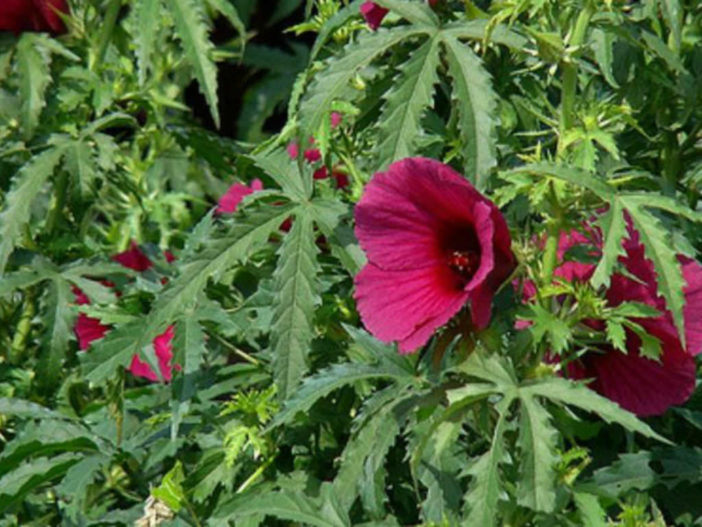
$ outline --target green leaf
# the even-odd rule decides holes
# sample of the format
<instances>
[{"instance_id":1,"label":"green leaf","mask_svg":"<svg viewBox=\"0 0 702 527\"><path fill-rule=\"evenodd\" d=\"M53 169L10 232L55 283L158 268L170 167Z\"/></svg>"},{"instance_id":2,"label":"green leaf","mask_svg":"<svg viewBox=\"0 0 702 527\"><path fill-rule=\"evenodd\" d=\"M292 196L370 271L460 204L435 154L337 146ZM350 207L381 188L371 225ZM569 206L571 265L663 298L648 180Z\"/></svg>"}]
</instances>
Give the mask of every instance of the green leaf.
<instances>
[{"instance_id":1,"label":"green leaf","mask_svg":"<svg viewBox=\"0 0 702 527\"><path fill-rule=\"evenodd\" d=\"M595 288L603 287L608 287L616 263L619 257L624 255L623 240L626 235L626 226L620 201L613 200L609 209L598 218L598 224L602 230L603 240L602 256L595 269L590 281Z\"/></svg>"},{"instance_id":2,"label":"green leaf","mask_svg":"<svg viewBox=\"0 0 702 527\"><path fill-rule=\"evenodd\" d=\"M685 482L694 485L698 485L702 480L702 449L697 447L675 446L677 447L654 449L654 460L662 465L663 469L658 479L670 488L674 487L680 483Z\"/></svg>"},{"instance_id":3,"label":"green leaf","mask_svg":"<svg viewBox=\"0 0 702 527\"><path fill-rule=\"evenodd\" d=\"M452 100L458 111L458 124L462 147L465 176L481 190L485 188L492 168L496 165L496 147L495 143L496 131L497 99L491 85L489 74L484 70L481 61L469 47L456 38L442 38L445 49L449 75L453 78L453 89Z\"/></svg>"},{"instance_id":4,"label":"green leaf","mask_svg":"<svg viewBox=\"0 0 702 527\"><path fill-rule=\"evenodd\" d=\"M646 424L638 419L635 415L625 410L615 403L601 396L588 388L583 384L556 377L550 377L535 384L519 388L523 396L530 394L536 395L583 409L597 414L608 423L617 423L629 430L665 443L670 442L662 437Z\"/></svg>"},{"instance_id":5,"label":"green leaf","mask_svg":"<svg viewBox=\"0 0 702 527\"><path fill-rule=\"evenodd\" d=\"M683 311L685 300L683 290L685 286L681 268L675 251L671 249L670 235L655 216L629 200L619 197L623 202L623 206L630 215L634 228L638 231L640 240L644 247L646 257L652 261L657 275L657 285L659 293L664 297L667 309L671 312L681 343L685 348L685 335Z\"/></svg>"},{"instance_id":6,"label":"green leaf","mask_svg":"<svg viewBox=\"0 0 702 527\"><path fill-rule=\"evenodd\" d=\"M585 483L583 487L593 494L615 498L632 489L645 490L653 486L656 481L656 473L650 466L652 452L643 451L633 454L622 454L617 461L610 466L596 470L593 475L592 482Z\"/></svg>"},{"instance_id":7,"label":"green leaf","mask_svg":"<svg viewBox=\"0 0 702 527\"><path fill-rule=\"evenodd\" d=\"M403 0L377 0L376 4L387 9L404 18L413 24L418 25L423 25L438 28L440 23L439 19L429 5L425 3L420 3Z\"/></svg>"},{"instance_id":8,"label":"green leaf","mask_svg":"<svg viewBox=\"0 0 702 527\"><path fill-rule=\"evenodd\" d=\"M37 404L22 399L4 398L0 398L0 414L4 414L9 415L26 418L43 419L70 420L70 416L64 415Z\"/></svg>"},{"instance_id":9,"label":"green leaf","mask_svg":"<svg viewBox=\"0 0 702 527\"><path fill-rule=\"evenodd\" d=\"M572 332L570 327L567 322L561 319L554 313L537 304L533 304L528 307L533 312L523 318L533 321L529 329L532 334L535 342L539 343L543 340L544 336L548 336L550 347L556 354L559 354L567 348L572 336Z\"/></svg>"},{"instance_id":10,"label":"green leaf","mask_svg":"<svg viewBox=\"0 0 702 527\"><path fill-rule=\"evenodd\" d=\"M607 83L614 88L620 88L613 74L613 48L614 36L609 32L599 28L594 28L591 32L591 44L594 51L596 61Z\"/></svg>"},{"instance_id":11,"label":"green leaf","mask_svg":"<svg viewBox=\"0 0 702 527\"><path fill-rule=\"evenodd\" d=\"M483 41L486 37L486 31L489 21L488 19L474 19L470 20L462 20L446 24L441 30L443 34L451 38L460 39L467 39L479 41ZM523 51L529 43L528 39L502 23L492 27L488 38L488 42L493 42L504 45L516 50Z\"/></svg>"},{"instance_id":12,"label":"green leaf","mask_svg":"<svg viewBox=\"0 0 702 527\"><path fill-rule=\"evenodd\" d=\"M274 377L280 397L285 401L293 394L307 369L307 357L310 344L314 336L314 327L313 323L315 307L320 301L317 275L319 268L317 261L318 249L316 245L312 217L306 210L301 209L301 213L297 214L291 230L285 237L279 252L279 262L274 275L274 289L276 293L274 324L271 331L271 345L274 356L273 363Z\"/></svg>"},{"instance_id":13,"label":"green leaf","mask_svg":"<svg viewBox=\"0 0 702 527\"><path fill-rule=\"evenodd\" d=\"M493 433L490 449L484 454L467 470L467 474L473 477L468 491L465 495L465 507L467 511L465 525L479 525L483 527L491 527L495 525L499 516L498 505L502 486L499 466L504 460L504 441L503 437L508 414L508 406L503 406Z\"/></svg>"},{"instance_id":14,"label":"green leaf","mask_svg":"<svg viewBox=\"0 0 702 527\"><path fill-rule=\"evenodd\" d=\"M73 453L66 453L50 458L42 457L28 461L15 470L0 478L0 513L4 513L13 505L20 502L24 497L35 489L66 473L67 470L79 460L80 456Z\"/></svg>"},{"instance_id":15,"label":"green leaf","mask_svg":"<svg viewBox=\"0 0 702 527\"><path fill-rule=\"evenodd\" d=\"M522 411L521 415L518 442L522 460L521 469L521 476L517 488L517 495L519 504L539 511L550 512L554 509L556 496L554 483L555 479L555 465L558 460L556 453L557 432L550 423L550 414L532 397L523 395L520 399Z\"/></svg>"},{"instance_id":16,"label":"green leaf","mask_svg":"<svg viewBox=\"0 0 702 527\"><path fill-rule=\"evenodd\" d=\"M321 513L321 506L317 501L300 492L282 490L273 492L266 492L252 496L242 495L223 505L214 515L215 519L225 519L232 520L256 514L264 515L318 527L347 527L351 525L346 521L342 521L332 516L326 516Z\"/></svg>"},{"instance_id":17,"label":"green leaf","mask_svg":"<svg viewBox=\"0 0 702 527\"><path fill-rule=\"evenodd\" d=\"M426 489L426 496L421 505L421 517L427 522L438 522L447 521L451 523L455 523L461 499L463 494L456 478L462 459L457 456L456 444L462 431L463 423L459 421L442 421L438 427L432 427L431 440L422 452L420 461L417 465L416 477Z\"/></svg>"},{"instance_id":18,"label":"green leaf","mask_svg":"<svg viewBox=\"0 0 702 527\"><path fill-rule=\"evenodd\" d=\"M200 88L208 103L215 124L219 129L220 119L218 107L217 82L217 72L215 64L211 57L214 47L208 38L209 31L202 7L202 3L195 0L166 0L175 23L176 33L182 44L185 55L194 72L194 76L198 81Z\"/></svg>"},{"instance_id":19,"label":"green leaf","mask_svg":"<svg viewBox=\"0 0 702 527\"><path fill-rule=\"evenodd\" d=\"M22 101L21 112L21 119L23 134L25 139L31 138L39 122L40 115L45 104L45 92L51 80L50 69L51 55L43 44L46 39L46 35L24 32L17 46L17 64L19 79L20 96Z\"/></svg>"},{"instance_id":20,"label":"green leaf","mask_svg":"<svg viewBox=\"0 0 702 527\"><path fill-rule=\"evenodd\" d=\"M171 441L176 441L180 424L190 408L190 402L196 392L202 360L206 353L205 342L205 336L198 320L193 315L187 316L175 325L173 348L175 350L173 364L178 364L181 368L180 372L174 372L174 378L172 384L173 394L171 400L172 415L171 434Z\"/></svg>"},{"instance_id":21,"label":"green leaf","mask_svg":"<svg viewBox=\"0 0 702 527\"><path fill-rule=\"evenodd\" d=\"M14 183L12 188L6 195L3 209L0 213L0 278L2 276L9 257L18 241L30 217L32 204L55 169L63 153L62 148L55 147L47 150L35 156L26 164L20 170L13 179Z\"/></svg>"},{"instance_id":22,"label":"green leaf","mask_svg":"<svg viewBox=\"0 0 702 527\"><path fill-rule=\"evenodd\" d=\"M501 175L508 179L510 175L519 175L524 173L539 176L545 176L555 178L588 190L601 199L608 203L612 202L616 196L615 189L609 185L605 181L591 173L580 169L569 166L546 162L539 162L530 164L508 171L502 172Z\"/></svg>"},{"instance_id":23,"label":"green leaf","mask_svg":"<svg viewBox=\"0 0 702 527\"><path fill-rule=\"evenodd\" d=\"M29 269L24 269L8 274L4 275L0 283L0 297L8 295L18 289L23 289L47 279L51 277L51 273L47 273L44 269L31 268Z\"/></svg>"},{"instance_id":24,"label":"green leaf","mask_svg":"<svg viewBox=\"0 0 702 527\"><path fill-rule=\"evenodd\" d=\"M626 354L626 336L624 327L621 323L614 319L606 319L606 333L608 341L617 349Z\"/></svg>"},{"instance_id":25,"label":"green leaf","mask_svg":"<svg viewBox=\"0 0 702 527\"><path fill-rule=\"evenodd\" d=\"M135 0L133 8L133 23L134 33L133 37L136 43L136 53L138 64L138 72L139 84L143 86L145 83L147 75L152 66L151 60L159 25L159 21L161 14L161 0Z\"/></svg>"},{"instance_id":26,"label":"green leaf","mask_svg":"<svg viewBox=\"0 0 702 527\"><path fill-rule=\"evenodd\" d=\"M314 136L317 140L317 144L324 155L328 149L328 136L324 134L320 138L318 132L322 126L328 126L333 103L344 98L351 89L350 82L359 71L396 44L413 37L427 33L427 27L404 26L387 30L381 29L376 32L363 34L358 40L347 47L343 54L330 60L327 68L316 75L300 105L300 125L303 137Z\"/></svg>"},{"instance_id":27,"label":"green leaf","mask_svg":"<svg viewBox=\"0 0 702 527\"><path fill-rule=\"evenodd\" d=\"M168 508L177 513L181 508L186 499L184 490L182 485L185 479L182 465L180 461L176 461L175 465L165 474L159 486L151 490L151 495L155 498L166 504Z\"/></svg>"},{"instance_id":28,"label":"green leaf","mask_svg":"<svg viewBox=\"0 0 702 527\"><path fill-rule=\"evenodd\" d=\"M246 257L253 248L266 242L272 232L277 231L280 225L295 209L291 206L282 205L255 212L249 215L238 214L229 234L210 240L199 253L189 261L181 264L179 276L170 282L166 289L160 294L145 320L136 320L111 332L103 339L92 347L90 353L83 354L81 358L85 375L90 382L101 382L108 378L118 366L126 366L134 354L138 353L169 325L181 317L185 308L194 303L198 295L205 287L210 278L217 278L225 271Z\"/></svg>"},{"instance_id":29,"label":"green leaf","mask_svg":"<svg viewBox=\"0 0 702 527\"><path fill-rule=\"evenodd\" d=\"M682 29L684 13L679 0L660 0L661 11L664 19L670 31L669 40L669 46L675 54L680 52L682 36Z\"/></svg>"},{"instance_id":30,"label":"green leaf","mask_svg":"<svg viewBox=\"0 0 702 527\"><path fill-rule=\"evenodd\" d=\"M306 200L312 195L312 182L311 178L304 179L297 164L291 160L288 154L284 149L279 148L277 149L266 149L258 153L247 156L249 158L278 184L284 192L292 198L300 200Z\"/></svg>"},{"instance_id":31,"label":"green leaf","mask_svg":"<svg viewBox=\"0 0 702 527\"><path fill-rule=\"evenodd\" d=\"M242 54L244 53L246 45L246 28L236 8L230 0L207 0L209 5L225 17L239 34L242 44Z\"/></svg>"},{"instance_id":32,"label":"green leaf","mask_svg":"<svg viewBox=\"0 0 702 527\"><path fill-rule=\"evenodd\" d=\"M310 211L314 216L315 222L327 238L331 247L332 254L336 256L349 273L355 276L365 264L367 260L365 254L361 249L350 225L341 218L351 213L348 206L337 201L317 199L311 203Z\"/></svg>"},{"instance_id":33,"label":"green leaf","mask_svg":"<svg viewBox=\"0 0 702 527\"><path fill-rule=\"evenodd\" d=\"M291 398L287 400L283 409L269 424L268 429L282 425L290 421L297 413L307 411L315 402L341 387L361 380L382 379L390 379L407 383L412 382L413 376L405 370L394 365L385 362L374 365L349 363L334 365L316 374L305 379L299 389L295 391Z\"/></svg>"},{"instance_id":34,"label":"green leaf","mask_svg":"<svg viewBox=\"0 0 702 527\"><path fill-rule=\"evenodd\" d=\"M378 409L373 408L369 417L366 412L360 413L355 422L365 423L351 437L347 443L340 457L339 469L333 483L333 487L346 510L350 509L366 479L371 479L371 485L373 478L364 478L364 474L369 473L373 475L382 467L382 462L400 430L400 424L403 419L403 415L395 415L395 409L412 395L404 390L402 385L394 385L378 393L375 397L385 404Z\"/></svg>"},{"instance_id":35,"label":"green leaf","mask_svg":"<svg viewBox=\"0 0 702 527\"><path fill-rule=\"evenodd\" d=\"M93 148L85 142L80 140L72 142L65 147L64 158L65 168L75 180L74 187L79 191L75 194L83 199L87 199L94 190L94 183L97 176L97 173L93 157Z\"/></svg>"},{"instance_id":36,"label":"green leaf","mask_svg":"<svg viewBox=\"0 0 702 527\"><path fill-rule=\"evenodd\" d=\"M438 37L432 37L411 53L410 59L399 68L401 73L393 88L384 95L386 101L380 121L378 136L382 139L378 146L378 169L383 169L394 161L411 156L414 152L414 143L422 132L421 121L422 116L427 107L432 105L435 86L439 79L437 69L440 63L438 51Z\"/></svg>"},{"instance_id":37,"label":"green leaf","mask_svg":"<svg viewBox=\"0 0 702 527\"><path fill-rule=\"evenodd\" d=\"M42 349L40 361L37 369L39 385L48 389L55 384L60 377L63 370L62 366L69 343L73 336L73 324L75 317L75 312L71 305L73 298L70 284L59 275L51 281L45 300L45 308L43 314L46 329L42 339Z\"/></svg>"},{"instance_id":38,"label":"green leaf","mask_svg":"<svg viewBox=\"0 0 702 527\"><path fill-rule=\"evenodd\" d=\"M635 192L631 193L621 193L620 197L629 208L653 208L665 211L675 216L681 217L697 223L702 222L702 212L690 209L688 206L683 205L671 197L651 192Z\"/></svg>"},{"instance_id":39,"label":"green leaf","mask_svg":"<svg viewBox=\"0 0 702 527\"><path fill-rule=\"evenodd\" d=\"M351 19L358 16L360 6L364 0L355 0L338 10L332 17L327 20L319 31L316 39L310 53L310 61L315 60L317 56L332 34L338 29L346 24Z\"/></svg>"},{"instance_id":40,"label":"green leaf","mask_svg":"<svg viewBox=\"0 0 702 527\"><path fill-rule=\"evenodd\" d=\"M457 367L458 370L466 374L494 384L496 389L504 393L510 393L518 384L515 373L511 365L507 360L495 355L482 352L472 352L468 359ZM449 399L451 404L460 398L464 398L465 394L461 392ZM463 389L471 389L472 385L467 385ZM482 387L477 391L482 392Z\"/></svg>"},{"instance_id":41,"label":"green leaf","mask_svg":"<svg viewBox=\"0 0 702 527\"><path fill-rule=\"evenodd\" d=\"M573 497L576 507L580 515L581 522L583 527L607 527L607 516L606 512L600 504L598 499L595 495L583 492L574 492Z\"/></svg>"},{"instance_id":42,"label":"green leaf","mask_svg":"<svg viewBox=\"0 0 702 527\"><path fill-rule=\"evenodd\" d=\"M80 499L85 500L86 496L87 487L94 482L100 471L109 464L110 459L103 454L97 453L86 457L71 467L67 472L61 483L56 489L57 493L70 499Z\"/></svg>"}]
</instances>

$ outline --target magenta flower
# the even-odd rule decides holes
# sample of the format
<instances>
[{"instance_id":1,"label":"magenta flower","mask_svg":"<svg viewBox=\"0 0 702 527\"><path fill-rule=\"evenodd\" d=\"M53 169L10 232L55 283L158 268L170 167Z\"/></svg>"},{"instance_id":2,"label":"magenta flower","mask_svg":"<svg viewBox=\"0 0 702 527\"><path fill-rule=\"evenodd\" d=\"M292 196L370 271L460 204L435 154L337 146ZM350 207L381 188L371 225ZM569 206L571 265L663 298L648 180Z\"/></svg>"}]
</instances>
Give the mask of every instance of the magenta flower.
<instances>
[{"instance_id":1,"label":"magenta flower","mask_svg":"<svg viewBox=\"0 0 702 527\"><path fill-rule=\"evenodd\" d=\"M349 179L346 173L334 168L332 171L331 177L333 178L338 189L344 189L348 187L349 183ZM316 170L313 174L313 179L318 180L327 179L329 176L329 172L324 165Z\"/></svg>"},{"instance_id":2,"label":"magenta flower","mask_svg":"<svg viewBox=\"0 0 702 527\"><path fill-rule=\"evenodd\" d=\"M450 167L437 161L423 158L409 158L391 164L386 173L376 173L366 187L363 195L355 210L357 237L369 260L355 279L358 310L366 327L381 341L398 341L401 353L409 353L426 343L436 329L448 322L469 301L473 323L478 329L487 326L490 320L492 299L496 291L513 270L515 262L510 246L510 236L505 220L497 207Z\"/></svg>"},{"instance_id":3,"label":"magenta flower","mask_svg":"<svg viewBox=\"0 0 702 527\"><path fill-rule=\"evenodd\" d=\"M333 111L330 115L331 127L334 128L338 127L341 124L342 120L342 116L339 112Z\"/></svg>"},{"instance_id":4,"label":"magenta flower","mask_svg":"<svg viewBox=\"0 0 702 527\"><path fill-rule=\"evenodd\" d=\"M103 325L99 319L80 313L76 322L74 329L81 350L87 350L92 342L102 338L111 328L107 325ZM172 341L174 334L174 326L169 326L165 332L156 337L153 341L154 350L158 359L159 367L164 380L170 381L172 376L171 360L173 356L172 349ZM141 272L150 268L154 265L145 254L141 251L136 243L132 242L128 250L118 254L111 258L125 267ZM158 377L148 364L135 355L128 369L133 375L154 381L158 381ZM74 286L73 291L78 305L90 305L90 300L82 290ZM174 258L170 252L166 251L165 256L167 261L171 262ZM102 282L106 285L113 286L110 282ZM175 365L175 369L180 369L180 365Z\"/></svg>"},{"instance_id":5,"label":"magenta flower","mask_svg":"<svg viewBox=\"0 0 702 527\"><path fill-rule=\"evenodd\" d=\"M172 370L171 361L173 357L172 345L172 341L174 337L174 326L170 325L165 332L153 339L153 346L158 362L159 369L164 380L169 382L172 378ZM157 382L159 378L150 366L137 355L134 355L131 363L128 369L133 375L147 379L153 382ZM175 365L176 369L180 370L180 365Z\"/></svg>"},{"instance_id":6,"label":"magenta flower","mask_svg":"<svg viewBox=\"0 0 702 527\"><path fill-rule=\"evenodd\" d=\"M304 159L309 163L314 163L321 160L321 152L316 148L309 148L303 151L303 155ZM287 147L287 151L289 156L292 160L296 160L299 154L299 147L297 142L293 140ZM309 138L309 144L314 144L315 142L313 138Z\"/></svg>"},{"instance_id":7,"label":"magenta flower","mask_svg":"<svg viewBox=\"0 0 702 527\"><path fill-rule=\"evenodd\" d=\"M229 187L226 193L222 195L218 203L217 213L229 214L233 213L237 210L238 206L244 198L246 196L263 189L263 183L258 179L254 179L249 187L241 183L235 183Z\"/></svg>"},{"instance_id":8,"label":"magenta flower","mask_svg":"<svg viewBox=\"0 0 702 527\"><path fill-rule=\"evenodd\" d=\"M26 31L51 32L57 34L65 32L66 28L58 13L67 14L69 10L66 0L0 0L0 31L11 31L15 33Z\"/></svg>"},{"instance_id":9,"label":"magenta flower","mask_svg":"<svg viewBox=\"0 0 702 527\"><path fill-rule=\"evenodd\" d=\"M686 285L683 291L685 298L684 316L687 349L684 349L676 331L671 313L666 308L665 300L658 295L655 269L646 257L638 233L629 224L629 237L624 243L625 255L619 260L631 277L615 272L605 296L610 306L616 306L624 302L640 302L656 308L663 313L659 317L634 319L646 332L660 340L662 351L659 362L640 356L641 340L635 333L626 328L626 355L606 344L597 352L587 353L567 366L568 374L575 379L592 379L589 386L599 393L639 416L660 415L671 406L685 403L695 388L695 367L694 356L702 352L702 266L688 258L679 256ZM586 225L586 235L574 232L562 235L559 246L559 256L561 260L567 250L578 245L590 246L597 255L602 246L600 232ZM595 264L568 261L557 268L554 275L568 281L588 281L594 272ZM593 320L584 322L593 328L602 328L602 322Z\"/></svg>"},{"instance_id":10,"label":"magenta flower","mask_svg":"<svg viewBox=\"0 0 702 527\"><path fill-rule=\"evenodd\" d=\"M388 9L382 7L371 1L365 1L360 7L360 13L372 31L376 31L381 24L383 19L389 11Z\"/></svg>"}]
</instances>

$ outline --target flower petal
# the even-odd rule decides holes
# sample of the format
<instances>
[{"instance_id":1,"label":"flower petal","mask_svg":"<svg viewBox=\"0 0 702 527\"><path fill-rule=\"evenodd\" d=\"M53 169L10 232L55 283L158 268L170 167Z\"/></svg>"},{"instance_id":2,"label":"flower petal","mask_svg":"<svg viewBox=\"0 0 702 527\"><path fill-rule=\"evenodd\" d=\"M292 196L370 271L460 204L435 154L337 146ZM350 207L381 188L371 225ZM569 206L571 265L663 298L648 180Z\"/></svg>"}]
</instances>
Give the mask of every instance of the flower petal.
<instances>
[{"instance_id":1,"label":"flower petal","mask_svg":"<svg viewBox=\"0 0 702 527\"><path fill-rule=\"evenodd\" d=\"M121 253L114 255L112 259L127 268L140 272L150 269L153 265L149 258L144 254L135 242L131 242L129 249Z\"/></svg>"},{"instance_id":2,"label":"flower petal","mask_svg":"<svg viewBox=\"0 0 702 527\"><path fill-rule=\"evenodd\" d=\"M640 416L660 415L671 406L682 404L690 397L695 387L695 360L672 341L663 342L664 350L660 363L641 357L635 344L627 342L628 354L615 351L610 351L603 354L590 354L586 359L589 364L588 370L592 372L596 378L591 386L597 391L626 409Z\"/></svg>"},{"instance_id":3,"label":"flower petal","mask_svg":"<svg viewBox=\"0 0 702 527\"><path fill-rule=\"evenodd\" d=\"M106 334L110 327L102 324L99 319L89 316L84 313L79 313L79 314L74 327L74 331L78 340L80 350L86 350L93 341L101 339Z\"/></svg>"},{"instance_id":4,"label":"flower petal","mask_svg":"<svg viewBox=\"0 0 702 527\"><path fill-rule=\"evenodd\" d=\"M466 303L468 296L455 281L455 277L438 267L433 267L411 270L387 271L369 263L356 277L356 298L359 312L365 326L379 339L386 342L400 340L400 350L404 353L413 351L429 339L434 330L446 323Z\"/></svg>"},{"instance_id":5,"label":"flower petal","mask_svg":"<svg viewBox=\"0 0 702 527\"><path fill-rule=\"evenodd\" d=\"M157 336L153 341L153 345L162 377L167 382L171 380L172 376L172 370L171 361L173 356L172 347L172 342L174 335L174 326L170 325L165 332ZM149 364L144 361L136 354L132 359L131 363L128 369L132 375L144 378L154 382L159 381L159 377L153 370Z\"/></svg>"},{"instance_id":6,"label":"flower petal","mask_svg":"<svg viewBox=\"0 0 702 527\"><path fill-rule=\"evenodd\" d=\"M471 228L474 224L474 210L477 203L489 203L466 180L449 167L437 161L423 158L410 158L391 164L386 173L377 173L366 186L362 198L355 209L356 227L356 236L371 262L382 268L400 270L435 266L445 258L440 245L442 233L446 231L460 232L462 225ZM453 232L445 232L446 237Z\"/></svg>"},{"instance_id":7,"label":"flower petal","mask_svg":"<svg viewBox=\"0 0 702 527\"><path fill-rule=\"evenodd\" d=\"M388 13L388 9L379 6L371 1L365 1L360 7L361 14L369 26L373 31L377 30L386 14Z\"/></svg>"},{"instance_id":8,"label":"flower petal","mask_svg":"<svg viewBox=\"0 0 702 527\"><path fill-rule=\"evenodd\" d=\"M684 313L687 352L693 355L702 354L702 267L698 262L688 259L683 259L682 272L687 285L684 289L685 301Z\"/></svg>"}]
</instances>

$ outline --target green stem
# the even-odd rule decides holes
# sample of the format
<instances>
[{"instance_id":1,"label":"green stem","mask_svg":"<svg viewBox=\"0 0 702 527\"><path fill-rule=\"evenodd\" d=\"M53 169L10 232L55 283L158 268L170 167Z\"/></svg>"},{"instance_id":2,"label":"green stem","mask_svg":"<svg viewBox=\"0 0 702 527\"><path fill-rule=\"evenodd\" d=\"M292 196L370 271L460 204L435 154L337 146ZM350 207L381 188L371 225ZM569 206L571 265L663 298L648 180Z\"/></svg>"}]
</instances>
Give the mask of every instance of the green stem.
<instances>
[{"instance_id":1,"label":"green stem","mask_svg":"<svg viewBox=\"0 0 702 527\"><path fill-rule=\"evenodd\" d=\"M250 487L272 463L276 459L272 455L267 461L257 468L251 476L247 480L242 483L240 487L236 490L236 494L240 494Z\"/></svg>"},{"instance_id":2,"label":"green stem","mask_svg":"<svg viewBox=\"0 0 702 527\"><path fill-rule=\"evenodd\" d=\"M548 223L547 233L547 237L543 259L543 269L542 274L544 286L550 285L552 281L557 262L557 253L559 237L559 222L552 220Z\"/></svg>"},{"instance_id":3,"label":"green stem","mask_svg":"<svg viewBox=\"0 0 702 527\"><path fill-rule=\"evenodd\" d=\"M30 289L25 293L23 309L12 340L10 351L9 362L14 365L21 364L25 356L27 340L31 329L31 324L36 312L33 290Z\"/></svg>"},{"instance_id":4,"label":"green stem","mask_svg":"<svg viewBox=\"0 0 702 527\"><path fill-rule=\"evenodd\" d=\"M563 64L563 70L560 125L558 149L559 153L563 151L563 139L567 131L573 127L575 102L576 98L578 69L577 61L575 57L570 57ZM590 21L594 11L590 1L586 0L585 4L577 19L570 39L568 43L569 47L578 47L582 45L585 39Z\"/></svg>"},{"instance_id":5,"label":"green stem","mask_svg":"<svg viewBox=\"0 0 702 527\"><path fill-rule=\"evenodd\" d=\"M122 0L111 0L107 8L102 30L99 41L97 54L96 54L92 69L96 66L102 63L111 39L121 7Z\"/></svg>"},{"instance_id":6,"label":"green stem","mask_svg":"<svg viewBox=\"0 0 702 527\"><path fill-rule=\"evenodd\" d=\"M56 181L53 204L47 218L45 230L50 237L52 237L62 217L65 203L66 192L68 185L68 175L65 170L60 172Z\"/></svg>"}]
</instances>

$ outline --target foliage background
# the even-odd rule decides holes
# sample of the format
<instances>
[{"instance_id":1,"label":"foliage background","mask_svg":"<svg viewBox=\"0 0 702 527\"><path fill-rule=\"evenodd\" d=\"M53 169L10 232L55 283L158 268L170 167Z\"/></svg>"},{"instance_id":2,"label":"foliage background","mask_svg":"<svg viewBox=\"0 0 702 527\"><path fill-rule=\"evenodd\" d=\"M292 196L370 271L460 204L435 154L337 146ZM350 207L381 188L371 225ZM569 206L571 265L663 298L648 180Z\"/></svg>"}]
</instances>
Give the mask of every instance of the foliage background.
<instances>
[{"instance_id":1,"label":"foliage background","mask_svg":"<svg viewBox=\"0 0 702 527\"><path fill-rule=\"evenodd\" d=\"M700 111L702 10L695 0L447 2L434 11L418 0L378 1L392 11L386 28L371 33L358 15L359 1L74 0L69 35L53 38L42 33L0 36L0 525L273 525L702 525L702 399L698 391L687 404L643 423L595 393L539 368L545 349L577 350L583 345L573 327L592 313L615 321L617 313L601 313L602 288L615 268L627 212L647 234L646 249L659 274L659 288L679 323L682 319L682 280L675 254L699 255ZM365 260L353 237L351 209L372 173L408 155L424 155L450 162L503 207L513 230L520 276L534 279L547 299L567 293L581 309L574 312L523 307L506 287L497 300L497 316L489 330L468 339L437 339L422 353L403 357L362 331L351 295L353 277ZM554 290L534 240L550 230L577 226L605 205L611 208L600 219L608 238L592 287L570 291ZM147 383L124 372L135 352L155 365L151 338L175 323L174 360L180 367L171 383ZM78 313L71 286L83 288L95 301L79 310L113 325L114 331L86 352L79 352L72 328ZM212 207L233 181L249 182L262 178L266 191L250 195L235 216L215 215ZM135 240L157 265L145 274L132 273L109 260ZM312 136L324 159L316 165L290 159L284 148L293 140L303 145ZM320 164L349 174L347 190L311 176ZM516 312L534 322L529 332L513 330ZM120 297L96 280L108 278L122 290ZM331 128L330 112L342 113L342 125ZM278 229L289 216L295 218L288 233ZM177 258L170 266L163 255L169 249Z\"/></svg>"}]
</instances>

